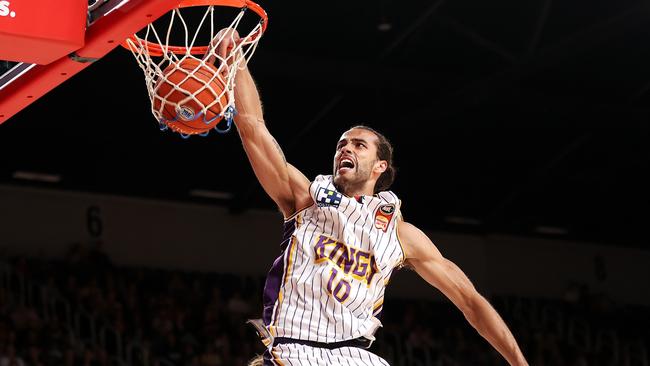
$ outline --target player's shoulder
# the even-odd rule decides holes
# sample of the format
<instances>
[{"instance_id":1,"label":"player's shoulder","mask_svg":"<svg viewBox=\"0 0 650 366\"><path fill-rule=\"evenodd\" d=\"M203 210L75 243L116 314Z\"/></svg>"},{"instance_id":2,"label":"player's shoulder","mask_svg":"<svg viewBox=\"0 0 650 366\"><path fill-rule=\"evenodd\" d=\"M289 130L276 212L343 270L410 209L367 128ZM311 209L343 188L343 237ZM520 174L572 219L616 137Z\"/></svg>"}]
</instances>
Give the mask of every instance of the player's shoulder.
<instances>
[{"instance_id":1,"label":"player's shoulder","mask_svg":"<svg viewBox=\"0 0 650 366\"><path fill-rule=\"evenodd\" d=\"M321 175L317 175L312 182L315 183L329 183L333 182L333 178L332 175L320 174Z\"/></svg>"},{"instance_id":2,"label":"player's shoulder","mask_svg":"<svg viewBox=\"0 0 650 366\"><path fill-rule=\"evenodd\" d=\"M398 205L402 202L401 201L397 195L392 191L382 191L377 193L375 196L385 202L394 204Z\"/></svg>"},{"instance_id":3,"label":"player's shoulder","mask_svg":"<svg viewBox=\"0 0 650 366\"><path fill-rule=\"evenodd\" d=\"M422 244L424 243L423 236L423 232L416 226L402 219L397 221L396 225L399 232L399 239L405 261L410 258L418 258L422 256L423 250Z\"/></svg>"},{"instance_id":4,"label":"player's shoulder","mask_svg":"<svg viewBox=\"0 0 650 366\"><path fill-rule=\"evenodd\" d=\"M333 177L330 175L318 175L310 182L309 189L313 194L315 190L321 189L329 189L334 190Z\"/></svg>"}]
</instances>

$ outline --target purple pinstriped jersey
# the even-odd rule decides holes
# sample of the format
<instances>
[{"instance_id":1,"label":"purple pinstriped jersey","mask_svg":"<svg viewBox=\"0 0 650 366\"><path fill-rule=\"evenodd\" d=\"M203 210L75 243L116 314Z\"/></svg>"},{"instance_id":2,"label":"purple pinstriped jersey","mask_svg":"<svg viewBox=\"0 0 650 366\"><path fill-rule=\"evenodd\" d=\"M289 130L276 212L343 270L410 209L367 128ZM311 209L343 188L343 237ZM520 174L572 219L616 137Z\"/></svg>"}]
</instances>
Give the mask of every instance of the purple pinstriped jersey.
<instances>
[{"instance_id":1,"label":"purple pinstriped jersey","mask_svg":"<svg viewBox=\"0 0 650 366\"><path fill-rule=\"evenodd\" d=\"M315 203L285 221L281 255L277 258L268 274L264 292L264 309L263 320L272 335L321 342L335 342L364 336L373 339L373 334L380 325L378 316L382 309L385 287L393 270L403 261L404 256L397 234L397 221L400 215L400 200L391 192L381 192L374 196L365 196L360 198L348 197L336 191L331 176L318 176L310 186L310 193Z\"/></svg>"}]
</instances>

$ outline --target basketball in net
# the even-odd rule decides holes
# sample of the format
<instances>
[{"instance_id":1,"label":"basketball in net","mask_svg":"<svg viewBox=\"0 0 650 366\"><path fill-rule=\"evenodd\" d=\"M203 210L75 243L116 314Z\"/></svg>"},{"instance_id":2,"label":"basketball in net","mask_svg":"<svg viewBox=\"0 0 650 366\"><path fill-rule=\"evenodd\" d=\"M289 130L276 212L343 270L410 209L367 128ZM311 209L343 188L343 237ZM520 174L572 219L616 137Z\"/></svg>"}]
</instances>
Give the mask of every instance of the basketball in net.
<instances>
[{"instance_id":1,"label":"basketball in net","mask_svg":"<svg viewBox=\"0 0 650 366\"><path fill-rule=\"evenodd\" d=\"M167 23L161 18L124 41L122 46L130 50L144 73L147 89L151 102L151 111L162 130L169 129L186 137L193 135L206 135L212 130L222 133L229 131L236 113L234 88L236 72L245 66L252 56L268 23L266 12L257 4L249 0L184 0L168 14ZM224 16L229 19L224 24L218 25ZM232 10L236 15L229 16L226 10ZM191 20L197 20L194 29Z\"/></svg>"},{"instance_id":2,"label":"basketball in net","mask_svg":"<svg viewBox=\"0 0 650 366\"><path fill-rule=\"evenodd\" d=\"M202 134L214 128L223 118L223 112L228 105L228 101L225 91L225 83L216 68L199 60L191 58L182 59L178 64L171 63L163 72L163 77L159 79L157 84L154 88L153 107L162 117L162 122L174 131L185 135Z\"/></svg>"}]
</instances>

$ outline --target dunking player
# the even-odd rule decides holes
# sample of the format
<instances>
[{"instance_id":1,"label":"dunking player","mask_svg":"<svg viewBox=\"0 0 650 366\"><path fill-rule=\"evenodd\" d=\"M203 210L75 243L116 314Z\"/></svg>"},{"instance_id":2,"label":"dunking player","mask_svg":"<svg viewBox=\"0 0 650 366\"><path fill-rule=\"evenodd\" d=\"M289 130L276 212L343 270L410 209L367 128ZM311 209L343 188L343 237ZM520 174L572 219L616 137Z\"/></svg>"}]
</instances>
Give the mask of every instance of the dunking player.
<instances>
[{"instance_id":1,"label":"dunking player","mask_svg":"<svg viewBox=\"0 0 650 366\"><path fill-rule=\"evenodd\" d=\"M236 75L236 105L238 112L235 122L245 150L258 180L268 195L275 201L285 218L281 255L275 261L269 271L264 291L263 324L257 324L268 348L264 355L264 365L387 365L386 361L366 350L374 338L374 333L381 324L377 317L382 310L384 291L394 269L404 265L413 268L421 277L448 297L463 313L469 322L511 365L528 365L509 329L486 299L479 294L464 273L453 263L444 257L424 233L401 217L399 200L395 194L387 190L393 181L395 171L392 164L392 147L384 136L368 127L357 126L343 133L336 146L332 175L320 175L310 182L300 171L286 161L281 148L267 129L257 88L248 69L244 67ZM221 53L229 46L228 38L220 47Z\"/></svg>"}]
</instances>

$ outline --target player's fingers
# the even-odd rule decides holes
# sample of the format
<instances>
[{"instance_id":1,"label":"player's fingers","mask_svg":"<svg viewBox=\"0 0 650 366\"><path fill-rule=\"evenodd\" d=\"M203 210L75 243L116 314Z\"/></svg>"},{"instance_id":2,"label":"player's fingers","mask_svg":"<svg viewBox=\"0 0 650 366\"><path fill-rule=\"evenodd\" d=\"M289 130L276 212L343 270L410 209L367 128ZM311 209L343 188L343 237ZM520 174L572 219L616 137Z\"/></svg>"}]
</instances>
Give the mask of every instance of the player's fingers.
<instances>
[{"instance_id":1,"label":"player's fingers","mask_svg":"<svg viewBox=\"0 0 650 366\"><path fill-rule=\"evenodd\" d=\"M215 65L216 61L216 56L215 56L212 54L210 49L209 48L207 52L204 56L204 60L205 60L207 64L211 65Z\"/></svg>"},{"instance_id":2,"label":"player's fingers","mask_svg":"<svg viewBox=\"0 0 650 366\"><path fill-rule=\"evenodd\" d=\"M219 61L224 63L223 71L227 72L228 67L227 63L231 63L235 60L228 58L241 39L237 30L230 28L224 28L219 31L210 42L210 45L208 50L204 57L207 63L214 64L218 62L217 57Z\"/></svg>"},{"instance_id":3,"label":"player's fingers","mask_svg":"<svg viewBox=\"0 0 650 366\"><path fill-rule=\"evenodd\" d=\"M229 51L236 47L241 38L240 38L239 34L236 29L229 28L225 28L220 31L217 35L216 39L221 40L220 45L219 51L221 52L220 56L225 57Z\"/></svg>"},{"instance_id":4,"label":"player's fingers","mask_svg":"<svg viewBox=\"0 0 650 366\"><path fill-rule=\"evenodd\" d=\"M224 39L217 47L217 54L220 58L225 60L229 52L232 48L233 47L228 40Z\"/></svg>"},{"instance_id":5,"label":"player's fingers","mask_svg":"<svg viewBox=\"0 0 650 366\"><path fill-rule=\"evenodd\" d=\"M203 58L206 62L206 63L214 65L217 60L216 59L216 54L214 51L216 43L218 39L219 38L215 37L210 42L207 50L203 57Z\"/></svg>"}]
</instances>

